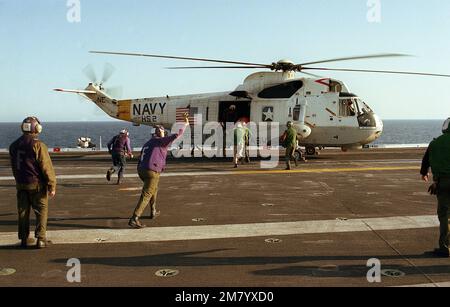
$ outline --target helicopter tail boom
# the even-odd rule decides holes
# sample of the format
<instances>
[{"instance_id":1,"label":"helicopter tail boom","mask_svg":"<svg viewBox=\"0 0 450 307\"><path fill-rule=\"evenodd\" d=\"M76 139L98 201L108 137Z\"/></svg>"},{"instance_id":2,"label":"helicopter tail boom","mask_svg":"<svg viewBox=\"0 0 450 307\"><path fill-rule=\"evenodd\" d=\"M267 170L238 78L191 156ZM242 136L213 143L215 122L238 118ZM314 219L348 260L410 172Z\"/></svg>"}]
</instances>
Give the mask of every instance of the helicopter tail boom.
<instances>
[{"instance_id":1,"label":"helicopter tail boom","mask_svg":"<svg viewBox=\"0 0 450 307\"><path fill-rule=\"evenodd\" d=\"M53 90L59 92L75 93L78 94L96 94L96 91L90 90L77 90L67 89L57 88Z\"/></svg>"}]
</instances>

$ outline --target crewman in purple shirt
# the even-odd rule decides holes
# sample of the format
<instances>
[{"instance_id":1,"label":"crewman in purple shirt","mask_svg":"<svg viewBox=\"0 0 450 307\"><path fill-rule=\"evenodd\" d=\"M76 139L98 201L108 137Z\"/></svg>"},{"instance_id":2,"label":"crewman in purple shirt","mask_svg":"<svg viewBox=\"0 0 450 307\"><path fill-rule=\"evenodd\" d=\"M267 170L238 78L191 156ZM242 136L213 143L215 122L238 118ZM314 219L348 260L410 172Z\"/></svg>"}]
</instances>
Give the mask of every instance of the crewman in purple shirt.
<instances>
[{"instance_id":1,"label":"crewman in purple shirt","mask_svg":"<svg viewBox=\"0 0 450 307\"><path fill-rule=\"evenodd\" d=\"M163 127L159 126L155 127L155 135L143 146L138 166L138 173L140 178L144 183L139 201L129 222L130 227L138 229L146 227L139 220L149 203L151 207L151 213L150 218L152 219L159 215L159 211L156 211L156 200L160 175L164 170L166 164L166 160L168 149L175 140L183 135L185 129L189 124L189 114L184 114L185 124L179 131L178 134L174 134L170 136L165 136L165 131Z\"/></svg>"},{"instance_id":2,"label":"crewman in purple shirt","mask_svg":"<svg viewBox=\"0 0 450 307\"><path fill-rule=\"evenodd\" d=\"M126 157L128 156L131 158L133 158L132 150L130 144L129 134L128 130L125 129L120 132L120 134L115 136L107 143L108 151L112 156L113 165L107 172L106 178L109 182L111 179L111 175L118 171L118 179L117 183L119 186L123 179L123 175L126 164Z\"/></svg>"}]
</instances>

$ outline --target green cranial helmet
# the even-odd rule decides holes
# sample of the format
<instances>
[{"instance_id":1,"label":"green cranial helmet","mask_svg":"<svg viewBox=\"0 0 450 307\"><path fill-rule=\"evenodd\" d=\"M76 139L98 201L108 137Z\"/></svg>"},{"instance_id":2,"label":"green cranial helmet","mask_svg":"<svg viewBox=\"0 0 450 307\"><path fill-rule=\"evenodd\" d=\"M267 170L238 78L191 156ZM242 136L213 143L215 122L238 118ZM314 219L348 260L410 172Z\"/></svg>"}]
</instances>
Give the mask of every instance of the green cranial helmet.
<instances>
[{"instance_id":1,"label":"green cranial helmet","mask_svg":"<svg viewBox=\"0 0 450 307\"><path fill-rule=\"evenodd\" d=\"M294 124L290 121L288 121L286 125L287 125L288 128L291 128L293 125Z\"/></svg>"}]
</instances>

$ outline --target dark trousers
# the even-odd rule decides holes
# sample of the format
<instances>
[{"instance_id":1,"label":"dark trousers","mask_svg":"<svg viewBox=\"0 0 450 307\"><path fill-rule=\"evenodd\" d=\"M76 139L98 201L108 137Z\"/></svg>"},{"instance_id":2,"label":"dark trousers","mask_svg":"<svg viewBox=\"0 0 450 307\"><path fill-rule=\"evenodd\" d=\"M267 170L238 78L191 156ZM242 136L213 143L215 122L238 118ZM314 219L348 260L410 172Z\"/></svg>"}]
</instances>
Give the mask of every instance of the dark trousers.
<instances>
[{"instance_id":1,"label":"dark trousers","mask_svg":"<svg viewBox=\"0 0 450 307\"><path fill-rule=\"evenodd\" d=\"M439 246L441 250L449 251L449 223L450 193L450 178L439 178L437 197L438 201L438 208L437 212L440 224L440 229Z\"/></svg>"},{"instance_id":2,"label":"dark trousers","mask_svg":"<svg viewBox=\"0 0 450 307\"><path fill-rule=\"evenodd\" d=\"M36 222L35 237L44 240L46 239L46 234L48 214L48 195L46 189L39 189L37 190L18 190L17 193L18 219L18 236L20 240L29 238L30 229L30 212L32 208L36 217Z\"/></svg>"},{"instance_id":3,"label":"dark trousers","mask_svg":"<svg viewBox=\"0 0 450 307\"><path fill-rule=\"evenodd\" d=\"M289 170L291 167L290 161L296 158L294 156L295 151L295 147L293 146L287 146L285 155L286 165Z\"/></svg>"},{"instance_id":4,"label":"dark trousers","mask_svg":"<svg viewBox=\"0 0 450 307\"><path fill-rule=\"evenodd\" d=\"M125 155L118 153L112 153L112 159L113 165L110 169L111 173L113 173L118 172L118 176L119 178L123 178L125 168L126 164L126 159Z\"/></svg>"}]
</instances>

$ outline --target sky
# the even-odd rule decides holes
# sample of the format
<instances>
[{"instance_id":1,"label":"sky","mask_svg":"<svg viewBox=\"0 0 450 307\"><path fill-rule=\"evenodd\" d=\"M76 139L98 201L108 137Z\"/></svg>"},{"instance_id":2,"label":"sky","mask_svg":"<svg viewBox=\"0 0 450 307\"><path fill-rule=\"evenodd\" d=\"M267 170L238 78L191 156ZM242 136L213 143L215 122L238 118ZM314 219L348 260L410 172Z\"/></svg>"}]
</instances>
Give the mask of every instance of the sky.
<instances>
[{"instance_id":1,"label":"sky","mask_svg":"<svg viewBox=\"0 0 450 307\"><path fill-rule=\"evenodd\" d=\"M36 115L43 121L102 121L111 119L93 104L75 95L53 92L55 87L83 89L90 82L81 71L90 63L100 76L106 62L115 66L115 73L106 85L123 87L122 99L228 91L234 90L253 70L166 70L167 66L199 65L190 61L110 56L90 54L88 50L102 50L145 53L208 58L261 63L271 63L286 58L298 63L338 57L382 53L407 53L414 57L379 59L321 64L326 67L387 70L401 70L450 74L450 0L351 0L339 1L317 0L99 0L0 0L0 122L17 122L29 115ZM382 119L444 119L450 116L450 78L330 72L323 75L344 81L351 91L363 98ZM75 11L71 3L79 2L80 22L72 22L67 14Z\"/></svg>"}]
</instances>

